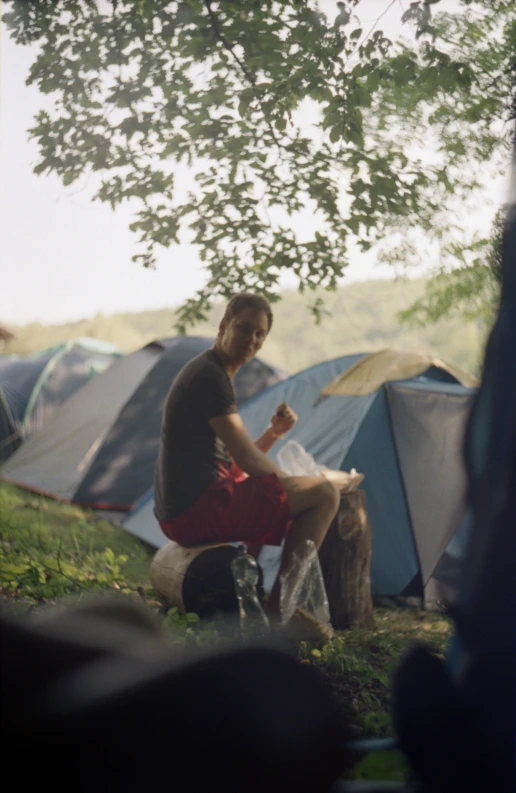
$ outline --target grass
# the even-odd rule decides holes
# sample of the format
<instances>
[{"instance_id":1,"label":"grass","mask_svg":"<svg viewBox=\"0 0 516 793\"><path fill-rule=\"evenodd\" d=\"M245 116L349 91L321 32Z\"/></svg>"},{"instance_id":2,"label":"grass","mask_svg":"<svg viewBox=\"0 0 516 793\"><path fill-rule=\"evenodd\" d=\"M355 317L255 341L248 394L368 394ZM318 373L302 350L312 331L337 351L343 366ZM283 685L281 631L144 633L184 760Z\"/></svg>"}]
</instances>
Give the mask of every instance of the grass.
<instances>
[{"instance_id":1,"label":"grass","mask_svg":"<svg viewBox=\"0 0 516 793\"><path fill-rule=\"evenodd\" d=\"M400 660L412 643L420 641L431 645L438 655L443 655L450 632L450 621L441 614L401 608L392 610L376 609L373 624L367 627L357 626L340 633L334 641L320 650L301 644L300 653L303 660L316 666L322 671L330 684L334 695L348 715L358 734L365 737L388 737L393 734L389 715L390 703L390 691L392 675Z\"/></svg>"},{"instance_id":2,"label":"grass","mask_svg":"<svg viewBox=\"0 0 516 793\"><path fill-rule=\"evenodd\" d=\"M149 582L149 566L154 550L122 529L96 517L94 512L34 495L0 481L0 593L3 599L15 604L23 611L58 603L61 598L82 598L89 594L115 591L139 600L144 599L156 613L160 609ZM423 641L431 645L438 654L443 654L450 634L450 623L444 615L409 609L376 609L372 625L340 632L334 641L319 650L303 642L299 648L300 661L319 668L357 736L386 737L392 734L390 715L390 690L392 673L412 642ZM211 644L217 641L216 624L197 623L196 615L179 615L176 610L171 610L164 616L163 629L172 631L175 640ZM364 758L354 770L355 778L400 780L405 777L406 770L402 755L394 752L370 755Z\"/></svg>"},{"instance_id":3,"label":"grass","mask_svg":"<svg viewBox=\"0 0 516 793\"><path fill-rule=\"evenodd\" d=\"M0 591L2 596L23 606L34 606L52 603L66 596L82 597L86 594L117 590L126 594L151 593L149 579L149 564L153 551L138 539L108 522L98 519L93 512L31 494L5 483L0 483Z\"/></svg>"}]
</instances>

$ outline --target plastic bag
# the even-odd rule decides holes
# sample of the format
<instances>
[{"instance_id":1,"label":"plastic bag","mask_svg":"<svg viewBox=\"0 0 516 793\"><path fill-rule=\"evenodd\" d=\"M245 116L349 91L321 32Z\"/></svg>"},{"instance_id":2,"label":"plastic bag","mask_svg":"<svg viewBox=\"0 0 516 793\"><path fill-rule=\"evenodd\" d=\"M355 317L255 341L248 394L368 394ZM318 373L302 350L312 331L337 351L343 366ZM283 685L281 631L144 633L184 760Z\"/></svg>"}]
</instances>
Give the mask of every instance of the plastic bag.
<instances>
[{"instance_id":1,"label":"plastic bag","mask_svg":"<svg viewBox=\"0 0 516 793\"><path fill-rule=\"evenodd\" d=\"M295 552L291 563L280 579L281 584L280 601L281 618L283 623L289 622L297 610L301 609L304 613L312 616L318 621L329 625L330 621L329 605L322 572L316 547L312 540L305 540Z\"/></svg>"},{"instance_id":2,"label":"plastic bag","mask_svg":"<svg viewBox=\"0 0 516 793\"><path fill-rule=\"evenodd\" d=\"M324 466L317 464L312 456L296 440L289 440L278 453L278 462L282 470L286 473L292 476L313 475L319 475L328 469Z\"/></svg>"},{"instance_id":3,"label":"plastic bag","mask_svg":"<svg viewBox=\"0 0 516 793\"><path fill-rule=\"evenodd\" d=\"M289 440L278 453L278 462L283 471L292 476L317 476L322 475L335 484L342 493L349 493L356 490L364 478L364 474L358 474L354 468L349 472L334 470L316 463L312 455L305 450L303 446L294 440Z\"/></svg>"}]
</instances>

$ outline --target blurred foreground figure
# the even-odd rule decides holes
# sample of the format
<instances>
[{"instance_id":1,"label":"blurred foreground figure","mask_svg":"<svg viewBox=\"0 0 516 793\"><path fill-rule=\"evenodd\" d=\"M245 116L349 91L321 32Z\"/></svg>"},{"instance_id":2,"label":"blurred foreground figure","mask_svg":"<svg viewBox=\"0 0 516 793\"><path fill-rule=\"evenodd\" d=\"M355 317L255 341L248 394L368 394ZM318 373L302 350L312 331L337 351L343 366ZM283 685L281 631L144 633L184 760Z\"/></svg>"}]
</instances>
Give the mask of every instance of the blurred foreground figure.
<instances>
[{"instance_id":1,"label":"blurred foreground figure","mask_svg":"<svg viewBox=\"0 0 516 793\"><path fill-rule=\"evenodd\" d=\"M452 611L456 624L456 633L446 665L422 648L415 649L398 668L394 689L394 719L402 750L427 791L441 793L465 791L507 792L516 790L516 587L515 583L516 539L516 137L515 133L511 189L507 206L502 245L502 289L498 314L487 345L481 387L476 398L466 433L465 454L469 484L469 503L472 522L471 538L465 560L459 598Z\"/></svg>"},{"instance_id":2,"label":"blurred foreground figure","mask_svg":"<svg viewBox=\"0 0 516 793\"><path fill-rule=\"evenodd\" d=\"M1 723L5 761L24 790L33 785L66 791L144 793L169 790L239 792L280 790L302 792L326 791L345 769L347 730L317 671L275 648L230 647L208 655L189 656L170 647L144 609L121 602L95 602L62 610L33 622L2 615L2 708Z\"/></svg>"}]
</instances>

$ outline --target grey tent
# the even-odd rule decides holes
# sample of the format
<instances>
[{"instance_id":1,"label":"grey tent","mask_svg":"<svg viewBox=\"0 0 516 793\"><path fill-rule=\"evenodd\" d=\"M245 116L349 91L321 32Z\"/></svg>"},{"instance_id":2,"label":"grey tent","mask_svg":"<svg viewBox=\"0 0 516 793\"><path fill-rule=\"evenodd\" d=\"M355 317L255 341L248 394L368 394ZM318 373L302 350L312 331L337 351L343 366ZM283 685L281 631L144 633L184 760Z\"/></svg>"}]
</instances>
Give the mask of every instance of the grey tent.
<instances>
[{"instance_id":1,"label":"grey tent","mask_svg":"<svg viewBox=\"0 0 516 793\"><path fill-rule=\"evenodd\" d=\"M51 421L37 436L23 445L0 470L3 479L54 497L73 501L93 508L125 511L152 485L158 446L162 411L169 388L179 370L190 360L213 344L213 339L187 336L158 340L116 362L108 371L88 384L56 411ZM242 404L261 390L285 378L287 374L256 359L240 369L235 381L236 400Z\"/></svg>"},{"instance_id":2,"label":"grey tent","mask_svg":"<svg viewBox=\"0 0 516 793\"><path fill-rule=\"evenodd\" d=\"M96 339L78 338L31 355L0 355L0 461L6 460L24 441L40 431L58 406L79 389L91 378L104 371L122 354L114 345Z\"/></svg>"},{"instance_id":3,"label":"grey tent","mask_svg":"<svg viewBox=\"0 0 516 793\"><path fill-rule=\"evenodd\" d=\"M341 358L312 367L261 393L243 406L241 413L251 436L261 434L279 402L288 401L299 415L298 424L289 435L310 452L318 463L340 470L356 469L365 474L364 487L373 532L372 591L379 595L425 596L427 602L444 598L454 593L467 530L463 522L465 478L461 455L463 430L475 390L462 387L449 372L432 367L421 375L408 380L383 384L372 393L359 396L330 396L320 400L320 390L363 357L358 355ZM148 492L124 523L125 528L158 547L166 542L153 516L152 492ZM277 549L265 548L260 558L265 574L265 583L268 587L276 574L279 558ZM280 442L270 455L275 459L284 442Z\"/></svg>"}]
</instances>

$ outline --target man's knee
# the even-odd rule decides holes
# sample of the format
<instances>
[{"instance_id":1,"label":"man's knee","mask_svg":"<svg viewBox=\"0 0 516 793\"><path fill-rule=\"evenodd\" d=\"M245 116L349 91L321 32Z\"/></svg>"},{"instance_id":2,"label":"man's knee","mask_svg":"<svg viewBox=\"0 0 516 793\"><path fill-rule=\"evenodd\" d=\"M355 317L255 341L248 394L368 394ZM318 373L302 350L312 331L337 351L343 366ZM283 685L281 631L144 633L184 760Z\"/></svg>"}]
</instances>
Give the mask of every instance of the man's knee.
<instances>
[{"instance_id":1,"label":"man's knee","mask_svg":"<svg viewBox=\"0 0 516 793\"><path fill-rule=\"evenodd\" d=\"M323 477L301 477L285 477L282 481L287 494L291 513L294 517L308 510L324 507L328 511L332 510L336 513L340 500L340 495L338 490L333 484Z\"/></svg>"},{"instance_id":2,"label":"man's knee","mask_svg":"<svg viewBox=\"0 0 516 793\"><path fill-rule=\"evenodd\" d=\"M334 511L336 514L340 503L340 493L337 487L331 482L325 479L320 483L319 488L321 503L329 509Z\"/></svg>"}]
</instances>

